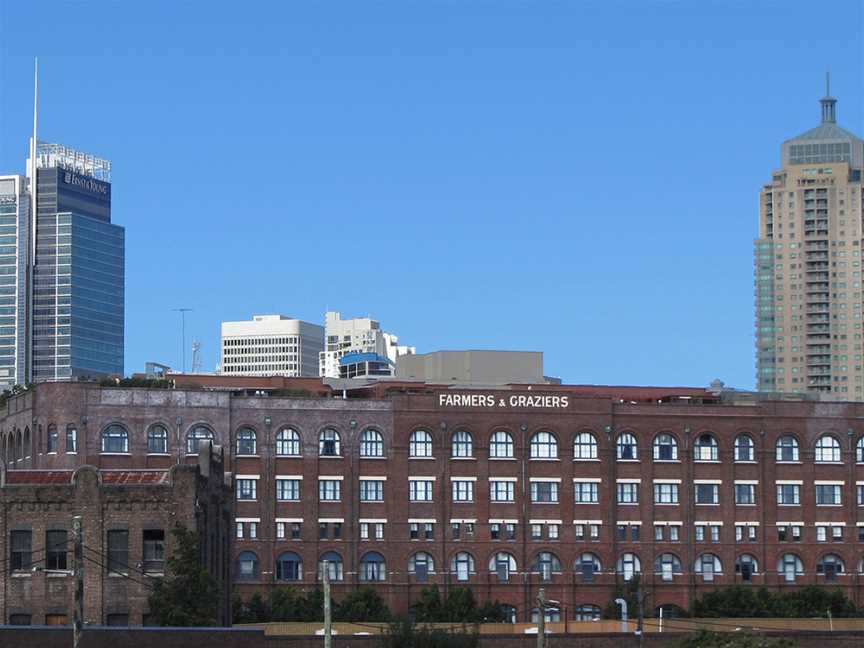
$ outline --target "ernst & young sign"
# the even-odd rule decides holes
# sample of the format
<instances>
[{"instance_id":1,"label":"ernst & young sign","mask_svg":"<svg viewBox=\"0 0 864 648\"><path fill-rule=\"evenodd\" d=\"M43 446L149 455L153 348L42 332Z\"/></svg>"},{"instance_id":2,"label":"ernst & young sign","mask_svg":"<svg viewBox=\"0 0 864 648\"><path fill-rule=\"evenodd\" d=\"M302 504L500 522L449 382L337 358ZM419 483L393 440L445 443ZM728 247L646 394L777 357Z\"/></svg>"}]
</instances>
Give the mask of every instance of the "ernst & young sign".
<instances>
[{"instance_id":1,"label":"ernst & young sign","mask_svg":"<svg viewBox=\"0 0 864 648\"><path fill-rule=\"evenodd\" d=\"M503 396L491 394L473 393L443 393L438 395L438 407L485 408L510 408L563 409L569 406L569 396L564 395L522 394L515 394Z\"/></svg>"}]
</instances>

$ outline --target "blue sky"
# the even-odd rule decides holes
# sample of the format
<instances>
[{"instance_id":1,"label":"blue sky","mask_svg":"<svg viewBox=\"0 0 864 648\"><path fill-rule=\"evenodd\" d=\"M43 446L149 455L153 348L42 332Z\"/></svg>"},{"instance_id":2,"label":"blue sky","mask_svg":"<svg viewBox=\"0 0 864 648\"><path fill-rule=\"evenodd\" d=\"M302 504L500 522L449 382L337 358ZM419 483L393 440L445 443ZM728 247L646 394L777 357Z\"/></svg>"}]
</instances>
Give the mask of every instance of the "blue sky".
<instances>
[{"instance_id":1,"label":"blue sky","mask_svg":"<svg viewBox=\"0 0 864 648\"><path fill-rule=\"evenodd\" d=\"M0 171L23 172L31 117L32 57L40 56L41 136L112 159L114 221L127 227L126 372L140 371L147 359L180 365L179 307L188 307L187 340L200 339L205 370L218 362L219 322L274 311L320 322L327 307L349 316L370 314L419 351L470 348L543 350L547 373L577 383L705 385L716 376L740 388L754 383L752 245L758 226L757 193L778 162L780 142L817 124L826 68L831 70L841 126L864 133L864 20L861 2L762 2L561 2L489 1L363 2L27 2L0 0Z\"/></svg>"}]
</instances>

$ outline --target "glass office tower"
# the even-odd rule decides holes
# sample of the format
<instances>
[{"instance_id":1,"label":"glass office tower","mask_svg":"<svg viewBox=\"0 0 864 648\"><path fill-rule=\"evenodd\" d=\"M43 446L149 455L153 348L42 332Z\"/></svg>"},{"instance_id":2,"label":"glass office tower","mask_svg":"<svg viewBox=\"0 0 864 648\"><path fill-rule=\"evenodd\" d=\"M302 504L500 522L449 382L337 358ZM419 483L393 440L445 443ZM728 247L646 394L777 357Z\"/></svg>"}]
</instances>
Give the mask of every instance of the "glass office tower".
<instances>
[{"instance_id":1,"label":"glass office tower","mask_svg":"<svg viewBox=\"0 0 864 648\"><path fill-rule=\"evenodd\" d=\"M56 144L39 143L37 155L36 217L32 296L32 381L37 382L123 374L124 348L125 229L111 222L110 163Z\"/></svg>"},{"instance_id":2,"label":"glass office tower","mask_svg":"<svg viewBox=\"0 0 864 648\"><path fill-rule=\"evenodd\" d=\"M0 176L0 391L11 389L15 384L23 384L27 379L27 302L29 292L27 242L29 238L30 203L26 178L18 175Z\"/></svg>"}]
</instances>

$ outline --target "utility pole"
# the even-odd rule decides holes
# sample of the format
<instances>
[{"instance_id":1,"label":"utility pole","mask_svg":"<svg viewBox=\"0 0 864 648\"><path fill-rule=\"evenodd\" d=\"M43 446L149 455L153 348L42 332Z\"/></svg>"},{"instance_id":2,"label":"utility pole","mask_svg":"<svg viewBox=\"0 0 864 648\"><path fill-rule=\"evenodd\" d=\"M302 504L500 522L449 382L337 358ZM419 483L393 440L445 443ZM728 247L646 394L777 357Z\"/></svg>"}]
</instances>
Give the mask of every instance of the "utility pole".
<instances>
[{"instance_id":1,"label":"utility pole","mask_svg":"<svg viewBox=\"0 0 864 648\"><path fill-rule=\"evenodd\" d=\"M636 635L637 633L640 648L642 648L644 639L643 638L644 601L644 593L642 587L641 581L640 581L637 592L638 616L638 621Z\"/></svg>"},{"instance_id":2,"label":"utility pole","mask_svg":"<svg viewBox=\"0 0 864 648\"><path fill-rule=\"evenodd\" d=\"M323 579L324 611L324 648L332 648L331 603L330 587L329 576L329 561L322 561Z\"/></svg>"},{"instance_id":3,"label":"utility pole","mask_svg":"<svg viewBox=\"0 0 864 648\"><path fill-rule=\"evenodd\" d=\"M537 603L538 601L538 623L537 648L544 648L545 644L545 609L546 605L545 596L545 589L540 587L538 594Z\"/></svg>"},{"instance_id":4,"label":"utility pole","mask_svg":"<svg viewBox=\"0 0 864 648\"><path fill-rule=\"evenodd\" d=\"M176 308L172 311L181 313L181 351L182 373L186 373L185 356L185 316L186 312L189 312L193 309L189 308Z\"/></svg>"},{"instance_id":5,"label":"utility pole","mask_svg":"<svg viewBox=\"0 0 864 648\"><path fill-rule=\"evenodd\" d=\"M73 648L79 648L83 626L84 574L83 545L82 516L78 515L73 517L72 527L73 531L74 551L74 573L75 579L74 602L73 639Z\"/></svg>"}]
</instances>

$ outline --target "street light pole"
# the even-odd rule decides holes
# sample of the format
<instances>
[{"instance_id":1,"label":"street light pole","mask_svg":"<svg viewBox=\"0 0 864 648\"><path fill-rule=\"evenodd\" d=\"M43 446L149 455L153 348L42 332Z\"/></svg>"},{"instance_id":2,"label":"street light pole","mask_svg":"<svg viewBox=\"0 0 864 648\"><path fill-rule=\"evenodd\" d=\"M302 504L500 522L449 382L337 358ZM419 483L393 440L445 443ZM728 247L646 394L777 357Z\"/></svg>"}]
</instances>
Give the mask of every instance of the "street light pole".
<instances>
[{"instance_id":1,"label":"street light pole","mask_svg":"<svg viewBox=\"0 0 864 648\"><path fill-rule=\"evenodd\" d=\"M192 308L176 308L172 311L181 313L181 354L182 372L184 375L186 371L185 358L185 316L186 312L190 312Z\"/></svg>"}]
</instances>

